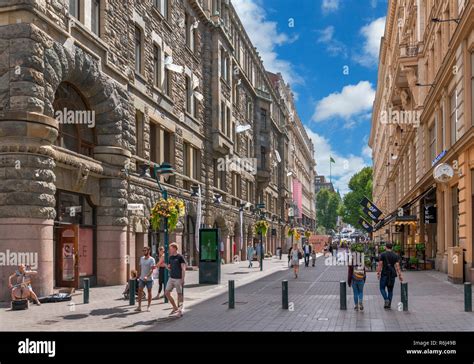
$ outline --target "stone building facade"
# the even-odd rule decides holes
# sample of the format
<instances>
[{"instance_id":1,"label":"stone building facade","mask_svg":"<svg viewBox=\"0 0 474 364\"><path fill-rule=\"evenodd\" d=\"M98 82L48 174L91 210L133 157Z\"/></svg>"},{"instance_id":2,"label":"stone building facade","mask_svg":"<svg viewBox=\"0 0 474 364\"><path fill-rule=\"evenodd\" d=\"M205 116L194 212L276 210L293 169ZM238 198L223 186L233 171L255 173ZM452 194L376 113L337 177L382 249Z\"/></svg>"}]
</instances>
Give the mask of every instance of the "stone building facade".
<instances>
[{"instance_id":1,"label":"stone building facade","mask_svg":"<svg viewBox=\"0 0 474 364\"><path fill-rule=\"evenodd\" d=\"M175 168L175 175L160 178L170 195L185 200L186 213L171 236L180 246L191 265L197 265L196 235L197 199L191 195L191 186L200 185L202 193L202 226L219 227L225 262L231 262L236 255L245 258L245 248L253 242L257 203L265 203L264 216L272 227L264 241L266 250L274 253L277 246L286 246L289 202L292 198L292 187L286 176L292 157L288 147L295 133L306 139L301 122L291 125L289 109L262 63L231 3L224 0L87 0L2 0L0 4L0 249L12 264L22 254L34 253L38 260L31 265L40 272L34 283L40 295L52 293L54 286L80 286L84 277L90 278L93 286L123 284L136 265L144 245L152 246L154 252L163 242L163 234L150 229L148 217L152 206L162 195L153 176L153 166L167 161ZM312 145L306 140L299 162L306 178L314 168ZM6 278L15 269L8 262L0 268L0 299L7 298ZM313 211L310 203L304 210L309 219ZM240 169L243 160L255 167Z\"/></svg>"},{"instance_id":2,"label":"stone building facade","mask_svg":"<svg viewBox=\"0 0 474 364\"><path fill-rule=\"evenodd\" d=\"M467 0L449 1L417 0L389 1L385 33L381 43L378 83L372 121L372 128L369 143L373 151L374 174L373 189L374 202L385 214L385 218L374 233L375 240L390 240L402 244L407 252L414 252L417 243L425 243L425 258L427 265L448 273L449 278L456 282L474 279L473 218L473 134L474 31L474 2ZM440 182L434 178L435 168L443 163L451 167L453 175L449 181Z\"/></svg>"}]
</instances>

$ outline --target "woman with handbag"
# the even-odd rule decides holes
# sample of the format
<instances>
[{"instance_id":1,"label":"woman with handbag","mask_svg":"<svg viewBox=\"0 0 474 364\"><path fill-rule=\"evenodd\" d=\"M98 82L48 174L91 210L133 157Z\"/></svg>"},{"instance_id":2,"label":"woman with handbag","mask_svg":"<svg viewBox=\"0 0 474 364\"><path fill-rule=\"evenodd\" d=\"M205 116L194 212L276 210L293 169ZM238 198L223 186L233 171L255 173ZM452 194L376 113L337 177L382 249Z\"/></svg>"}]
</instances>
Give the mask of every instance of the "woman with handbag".
<instances>
[{"instance_id":1,"label":"woman with handbag","mask_svg":"<svg viewBox=\"0 0 474 364\"><path fill-rule=\"evenodd\" d=\"M297 243L294 243L293 248L291 252L291 265L293 268L294 274L296 280L298 278L299 268L299 260L302 259L302 252L299 248Z\"/></svg>"}]
</instances>

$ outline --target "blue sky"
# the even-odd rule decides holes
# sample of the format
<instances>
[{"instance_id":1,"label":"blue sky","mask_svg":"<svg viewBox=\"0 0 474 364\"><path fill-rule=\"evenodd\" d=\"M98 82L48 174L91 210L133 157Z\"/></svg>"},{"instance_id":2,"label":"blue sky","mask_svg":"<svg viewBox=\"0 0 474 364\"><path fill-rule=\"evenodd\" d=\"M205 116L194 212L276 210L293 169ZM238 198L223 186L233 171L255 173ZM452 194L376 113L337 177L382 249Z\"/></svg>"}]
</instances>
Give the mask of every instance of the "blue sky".
<instances>
[{"instance_id":1,"label":"blue sky","mask_svg":"<svg viewBox=\"0 0 474 364\"><path fill-rule=\"evenodd\" d=\"M367 145L370 128L371 108L375 94L377 71L377 61L381 36L383 35L388 0L232 0L235 7L252 41L260 53L266 68L273 72L281 72L296 94L298 113L315 145L316 170L318 174L329 175L329 154L337 161L332 167L333 182L343 195L348 191L347 184L351 176L363 167L371 164L370 150Z\"/></svg>"}]
</instances>

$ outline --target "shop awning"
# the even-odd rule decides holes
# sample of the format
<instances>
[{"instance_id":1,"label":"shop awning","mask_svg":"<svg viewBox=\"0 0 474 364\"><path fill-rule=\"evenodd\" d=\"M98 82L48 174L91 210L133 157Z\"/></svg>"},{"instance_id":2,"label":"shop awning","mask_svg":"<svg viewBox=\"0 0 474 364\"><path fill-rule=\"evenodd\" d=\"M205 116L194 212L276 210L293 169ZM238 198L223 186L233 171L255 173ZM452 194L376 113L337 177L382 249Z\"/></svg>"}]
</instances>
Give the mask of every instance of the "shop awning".
<instances>
[{"instance_id":1,"label":"shop awning","mask_svg":"<svg viewBox=\"0 0 474 364\"><path fill-rule=\"evenodd\" d=\"M406 222L401 224L401 220L397 220L401 217L398 216L398 209L388 215L382 220L374 226L374 232L380 229L386 225L394 220L399 223L395 225L416 225L417 220L415 215L415 220L410 223ZM431 193L436 189L435 184L425 191L417 196L407 203L400 207L406 210L412 206L418 201ZM408 218L412 216L412 215L408 216L403 216L400 218Z\"/></svg>"},{"instance_id":2,"label":"shop awning","mask_svg":"<svg viewBox=\"0 0 474 364\"><path fill-rule=\"evenodd\" d=\"M417 219L416 215L410 215L408 216L398 216L395 218L394 225L403 225L416 226L417 224Z\"/></svg>"}]
</instances>

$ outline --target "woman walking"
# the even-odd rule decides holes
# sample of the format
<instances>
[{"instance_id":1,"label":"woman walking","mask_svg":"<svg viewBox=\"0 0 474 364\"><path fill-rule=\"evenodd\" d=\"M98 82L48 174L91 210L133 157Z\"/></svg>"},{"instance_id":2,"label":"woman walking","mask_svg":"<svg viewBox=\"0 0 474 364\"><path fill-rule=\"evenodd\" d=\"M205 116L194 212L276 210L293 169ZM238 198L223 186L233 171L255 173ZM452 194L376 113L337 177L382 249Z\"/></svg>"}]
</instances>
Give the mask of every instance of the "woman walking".
<instances>
[{"instance_id":1,"label":"woman walking","mask_svg":"<svg viewBox=\"0 0 474 364\"><path fill-rule=\"evenodd\" d=\"M158 270L158 277L159 289L158 293L154 299L158 299L163 296L160 295L163 290L164 286L164 276L166 264L165 263L165 258L164 247L159 247L159 253L158 262L156 266Z\"/></svg>"},{"instance_id":2,"label":"woman walking","mask_svg":"<svg viewBox=\"0 0 474 364\"><path fill-rule=\"evenodd\" d=\"M291 252L291 265L293 268L295 280L296 279L298 278L299 268L299 261L302 257L302 252L299 248L297 243L294 243L293 248Z\"/></svg>"},{"instance_id":3,"label":"woman walking","mask_svg":"<svg viewBox=\"0 0 474 364\"><path fill-rule=\"evenodd\" d=\"M359 311L357 310L364 311L363 302L363 292L364 286L366 279L366 269L364 264L359 264L353 260L353 264L349 265L348 270L348 286L353 288L354 301L355 305L354 310Z\"/></svg>"}]
</instances>

